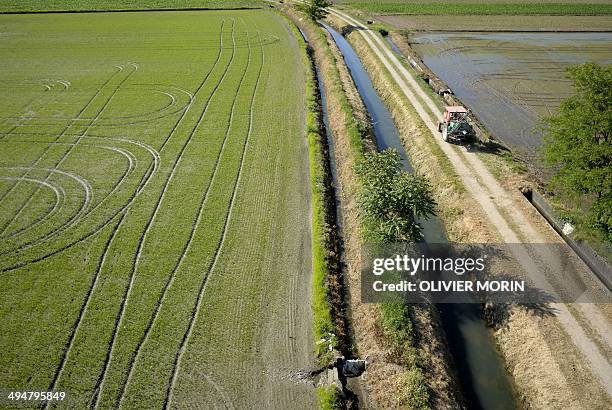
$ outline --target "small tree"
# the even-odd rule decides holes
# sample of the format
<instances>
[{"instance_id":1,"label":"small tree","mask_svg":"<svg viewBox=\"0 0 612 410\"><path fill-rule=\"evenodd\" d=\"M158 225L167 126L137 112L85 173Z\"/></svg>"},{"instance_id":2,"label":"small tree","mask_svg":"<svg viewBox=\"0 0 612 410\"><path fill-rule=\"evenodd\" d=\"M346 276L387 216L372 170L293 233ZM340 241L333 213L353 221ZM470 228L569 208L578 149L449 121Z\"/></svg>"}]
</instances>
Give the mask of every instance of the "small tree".
<instances>
[{"instance_id":1,"label":"small tree","mask_svg":"<svg viewBox=\"0 0 612 410\"><path fill-rule=\"evenodd\" d=\"M568 76L572 80L577 93L562 102L558 113L546 120L547 127L542 152L545 162L558 170L551 180L551 187L561 194L562 198L577 208L574 213L575 219L601 232L608 241L612 241L612 66L599 66L591 62L568 69Z\"/></svg>"},{"instance_id":2,"label":"small tree","mask_svg":"<svg viewBox=\"0 0 612 410\"><path fill-rule=\"evenodd\" d=\"M422 227L416 222L416 218L425 218L435 214L435 204L429 183L424 177L409 174L401 170L400 156L396 150L387 150L380 153L370 153L357 165L356 170L362 181L362 185L359 197L360 208L369 238L378 242L415 241L422 238Z\"/></svg>"},{"instance_id":3,"label":"small tree","mask_svg":"<svg viewBox=\"0 0 612 410\"><path fill-rule=\"evenodd\" d=\"M323 18L327 16L328 12L324 9L331 6L331 2L326 0L312 0L307 3L305 8L307 13L312 20L316 21Z\"/></svg>"}]
</instances>

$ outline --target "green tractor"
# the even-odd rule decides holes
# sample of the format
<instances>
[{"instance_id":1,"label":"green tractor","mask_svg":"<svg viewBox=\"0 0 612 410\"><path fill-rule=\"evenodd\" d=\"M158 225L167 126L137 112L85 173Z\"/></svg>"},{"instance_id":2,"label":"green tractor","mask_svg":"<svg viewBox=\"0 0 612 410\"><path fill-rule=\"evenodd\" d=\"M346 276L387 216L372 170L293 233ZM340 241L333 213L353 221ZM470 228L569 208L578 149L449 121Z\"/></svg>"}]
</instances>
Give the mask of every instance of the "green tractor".
<instances>
[{"instance_id":1,"label":"green tractor","mask_svg":"<svg viewBox=\"0 0 612 410\"><path fill-rule=\"evenodd\" d=\"M462 106L446 106L443 121L438 124L438 131L442 133L442 138L445 142L452 141L465 141L475 136L472 126L468 123L469 110Z\"/></svg>"}]
</instances>

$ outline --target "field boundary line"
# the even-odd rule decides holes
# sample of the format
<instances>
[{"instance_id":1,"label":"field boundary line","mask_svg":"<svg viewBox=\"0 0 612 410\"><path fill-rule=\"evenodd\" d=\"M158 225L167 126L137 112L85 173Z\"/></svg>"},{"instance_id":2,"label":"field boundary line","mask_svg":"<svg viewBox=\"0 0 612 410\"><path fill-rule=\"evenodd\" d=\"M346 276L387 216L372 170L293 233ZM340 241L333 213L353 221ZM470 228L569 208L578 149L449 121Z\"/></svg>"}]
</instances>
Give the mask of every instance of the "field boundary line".
<instances>
[{"instance_id":1,"label":"field boundary line","mask_svg":"<svg viewBox=\"0 0 612 410\"><path fill-rule=\"evenodd\" d=\"M147 224L138 244L138 249L133 261L132 268L129 275L129 281L121 303L119 314L116 319L116 322L103 371L97 384L94 396L94 408L98 407L107 371L112 359L112 354L115 344L116 336L121 325L126 306L129 299L135 276L135 272L137 268L147 235L156 217L168 187L170 184L180 161L195 132L199 126L206 114L213 98L220 86L223 82L233 62L235 54L235 48L232 48L232 55L226 66L222 75L208 98L203 111L200 115L198 121L191 131L189 136L183 146L173 165L172 170L165 183L152 215ZM209 72L210 74L218 62L223 48L223 24L221 29L218 59L213 67ZM232 19L232 40L234 43L235 21ZM175 133L176 127L172 130L171 134ZM164 144L169 140L169 137Z\"/></svg>"},{"instance_id":2,"label":"field boundary line","mask_svg":"<svg viewBox=\"0 0 612 410\"><path fill-rule=\"evenodd\" d=\"M245 156L249 143L253 127L253 108L259 86L261 73L265 64L265 52L264 48L261 44L260 36L258 31L258 36L261 52L261 64L252 96L249 112L249 124L247 136L242 152L239 170L236 179L228 211L225 218L223 232L214 255L213 261L209 269L205 274L200 288L196 304L194 307L191 319L188 327L175 358L171 381L168 388L164 405L164 409L168 409L172 400L173 392L180 369L181 360L190 338L200 309L206 287L218 260L222 246L226 237L230 219L232 214L233 206L241 179ZM229 403L231 408L231 401Z\"/></svg>"},{"instance_id":3,"label":"field boundary line","mask_svg":"<svg viewBox=\"0 0 612 410\"><path fill-rule=\"evenodd\" d=\"M0 11L0 15L15 15L60 14L94 14L117 13L133 13L160 12L195 11L231 11L254 10L262 10L263 8L259 6L241 6L239 7L234 7L214 8L210 7L178 8L162 8L140 9L123 9L101 10L92 9L86 10L53 10L31 11Z\"/></svg>"},{"instance_id":4,"label":"field boundary line","mask_svg":"<svg viewBox=\"0 0 612 410\"><path fill-rule=\"evenodd\" d=\"M147 341L154 323L157 319L167 293L174 283L175 276L181 267L186 256L189 251L202 217L204 207L208 200L210 190L215 180L228 139L231 133L237 99L251 64L251 54L252 52L248 35L248 30L246 30L248 48L249 52L247 65L242 75L232 102L231 110L228 122L228 127L225 134L224 139L216 159L214 169L201 200L197 211L197 215L192 227L189 238L184 247L183 251L172 270L156 305L155 310L147 325L145 333L139 342L136 350L130 362L128 375L120 394L119 407L120 407L132 376L134 367L140 354L141 348Z\"/></svg>"}]
</instances>

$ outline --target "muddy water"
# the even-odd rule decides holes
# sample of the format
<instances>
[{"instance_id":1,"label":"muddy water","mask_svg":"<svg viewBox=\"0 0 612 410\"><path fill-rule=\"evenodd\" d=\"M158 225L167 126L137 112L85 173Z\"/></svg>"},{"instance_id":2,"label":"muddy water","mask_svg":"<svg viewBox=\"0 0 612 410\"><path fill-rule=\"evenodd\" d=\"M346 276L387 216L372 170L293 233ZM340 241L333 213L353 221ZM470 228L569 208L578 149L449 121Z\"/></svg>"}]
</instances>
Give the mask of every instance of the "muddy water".
<instances>
[{"instance_id":1,"label":"muddy water","mask_svg":"<svg viewBox=\"0 0 612 410\"><path fill-rule=\"evenodd\" d=\"M606 64L612 63L612 33L433 33L412 35L410 39L411 44L427 66L446 83L463 102L468 105L489 130L508 145L527 156L532 156L534 151L541 143L541 133L537 128L540 119L556 112L561 100L572 93L571 84L565 75L568 66L590 61Z\"/></svg>"},{"instance_id":2,"label":"muddy water","mask_svg":"<svg viewBox=\"0 0 612 410\"><path fill-rule=\"evenodd\" d=\"M477 305L439 305L442 321L463 393L469 409L513 409L517 407L509 380L489 331L485 325ZM396 128L389 112L380 99L358 57L348 42L337 32L326 25L325 27L332 35L342 54L360 94L372 119L374 131L379 149L396 148L400 154L405 171L412 172L407 155L402 145ZM436 243L446 242L444 227L439 218L432 218L426 221L418 221L424 226L425 242Z\"/></svg>"}]
</instances>

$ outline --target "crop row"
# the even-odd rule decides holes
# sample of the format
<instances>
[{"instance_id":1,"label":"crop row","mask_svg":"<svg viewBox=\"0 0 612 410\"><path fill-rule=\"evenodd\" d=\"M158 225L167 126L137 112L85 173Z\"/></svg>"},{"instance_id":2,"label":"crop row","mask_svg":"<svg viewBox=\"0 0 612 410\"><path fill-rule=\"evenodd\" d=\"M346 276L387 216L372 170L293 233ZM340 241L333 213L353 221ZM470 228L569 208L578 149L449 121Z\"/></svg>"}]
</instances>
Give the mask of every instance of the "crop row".
<instances>
[{"instance_id":1,"label":"crop row","mask_svg":"<svg viewBox=\"0 0 612 410\"><path fill-rule=\"evenodd\" d=\"M521 3L456 3L448 2L414 3L376 2L354 2L350 6L363 10L369 11L374 13L420 15L449 15L453 16L464 15L571 15L575 16L590 15L612 15L612 5L608 4L547 3L533 3L529 2Z\"/></svg>"},{"instance_id":2,"label":"crop row","mask_svg":"<svg viewBox=\"0 0 612 410\"><path fill-rule=\"evenodd\" d=\"M259 3L254 0L146 0L131 1L133 0L79 0L75 1L65 0L47 0L43 3L35 0L26 0L17 2L9 0L0 0L0 12L33 12L56 11L71 11L94 10L98 11L119 10L175 9L195 9L199 8L210 9L234 9L246 7L256 7Z\"/></svg>"}]
</instances>

